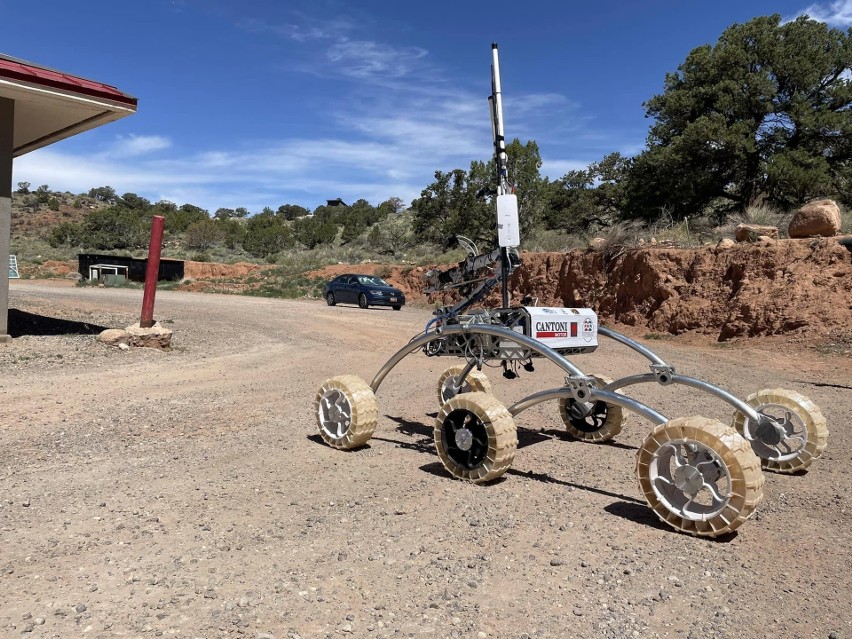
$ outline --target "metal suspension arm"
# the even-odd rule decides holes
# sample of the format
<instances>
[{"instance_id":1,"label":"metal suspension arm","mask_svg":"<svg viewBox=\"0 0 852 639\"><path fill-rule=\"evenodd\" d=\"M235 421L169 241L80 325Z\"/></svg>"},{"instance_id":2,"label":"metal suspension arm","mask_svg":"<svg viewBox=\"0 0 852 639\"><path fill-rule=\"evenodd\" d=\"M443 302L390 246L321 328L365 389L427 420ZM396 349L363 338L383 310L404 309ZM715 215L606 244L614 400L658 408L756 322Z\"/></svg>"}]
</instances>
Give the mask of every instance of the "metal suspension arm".
<instances>
[{"instance_id":1,"label":"metal suspension arm","mask_svg":"<svg viewBox=\"0 0 852 639\"><path fill-rule=\"evenodd\" d=\"M572 377L577 378L588 378L581 370L557 352L538 341L516 332L502 327L484 324L446 325L440 332L434 331L418 336L396 352L376 374L370 385L373 391L376 392L387 374L405 357L430 342L442 339L447 336L458 334L481 334L505 338L533 350L551 361Z\"/></svg>"}]
</instances>

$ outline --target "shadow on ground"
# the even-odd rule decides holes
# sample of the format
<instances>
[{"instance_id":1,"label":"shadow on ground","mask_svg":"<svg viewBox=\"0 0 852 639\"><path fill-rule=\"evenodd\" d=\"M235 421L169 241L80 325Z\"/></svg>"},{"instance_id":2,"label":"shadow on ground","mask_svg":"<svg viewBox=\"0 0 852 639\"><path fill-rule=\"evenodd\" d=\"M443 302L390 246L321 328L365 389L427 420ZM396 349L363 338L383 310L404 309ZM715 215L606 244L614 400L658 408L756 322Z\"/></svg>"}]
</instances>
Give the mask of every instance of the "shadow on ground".
<instances>
[{"instance_id":1,"label":"shadow on ground","mask_svg":"<svg viewBox=\"0 0 852 639\"><path fill-rule=\"evenodd\" d=\"M105 327L90 323L67 320L35 314L15 309L9 309L8 320L8 334L13 338L24 336L50 336L73 335L97 335L108 327Z\"/></svg>"}]
</instances>

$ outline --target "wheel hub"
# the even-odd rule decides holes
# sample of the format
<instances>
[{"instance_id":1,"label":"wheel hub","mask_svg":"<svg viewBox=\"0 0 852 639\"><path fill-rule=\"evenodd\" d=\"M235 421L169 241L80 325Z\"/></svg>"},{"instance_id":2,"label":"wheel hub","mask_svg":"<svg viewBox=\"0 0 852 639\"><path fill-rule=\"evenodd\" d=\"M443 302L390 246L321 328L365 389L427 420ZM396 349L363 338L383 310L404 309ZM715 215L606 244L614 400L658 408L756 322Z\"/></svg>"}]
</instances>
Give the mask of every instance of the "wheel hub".
<instances>
[{"instance_id":1,"label":"wheel hub","mask_svg":"<svg viewBox=\"0 0 852 639\"><path fill-rule=\"evenodd\" d=\"M465 427L456 431L455 436L455 444L458 449L466 452L470 450L473 444L473 435L471 431Z\"/></svg>"},{"instance_id":2,"label":"wheel hub","mask_svg":"<svg viewBox=\"0 0 852 639\"><path fill-rule=\"evenodd\" d=\"M790 419L786 417L782 420L778 420L771 416L761 413L762 418L755 430L755 436L767 445L776 446L785 438L787 432L792 431Z\"/></svg>"},{"instance_id":3,"label":"wheel hub","mask_svg":"<svg viewBox=\"0 0 852 639\"><path fill-rule=\"evenodd\" d=\"M693 466L689 465L685 465L675 469L672 479L677 488L687 495L694 496L699 492L704 485L704 477L700 470Z\"/></svg>"},{"instance_id":4,"label":"wheel hub","mask_svg":"<svg viewBox=\"0 0 852 639\"><path fill-rule=\"evenodd\" d=\"M334 439L339 439L345 435L348 430L351 423L352 413L352 409L346 396L340 391L336 389L330 389L323 397L319 405L319 421L324 432Z\"/></svg>"}]
</instances>

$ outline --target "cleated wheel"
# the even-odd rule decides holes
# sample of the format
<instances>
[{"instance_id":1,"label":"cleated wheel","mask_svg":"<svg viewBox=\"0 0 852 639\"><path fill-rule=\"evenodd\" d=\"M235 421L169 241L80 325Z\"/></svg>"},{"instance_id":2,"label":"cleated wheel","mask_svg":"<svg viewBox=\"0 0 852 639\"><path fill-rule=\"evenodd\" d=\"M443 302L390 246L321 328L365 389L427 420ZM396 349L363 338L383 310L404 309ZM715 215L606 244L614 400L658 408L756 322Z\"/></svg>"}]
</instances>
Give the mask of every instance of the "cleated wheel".
<instances>
[{"instance_id":1,"label":"cleated wheel","mask_svg":"<svg viewBox=\"0 0 852 639\"><path fill-rule=\"evenodd\" d=\"M358 303L360 308L365 309L369 308L368 307L368 303L366 295L364 293L360 293L358 299Z\"/></svg>"},{"instance_id":2,"label":"cleated wheel","mask_svg":"<svg viewBox=\"0 0 852 639\"><path fill-rule=\"evenodd\" d=\"M464 365L456 365L450 367L444 371L438 380L437 387L437 393L439 405L442 406L452 398L458 394L472 392L478 392L491 393L491 385L486 375L482 372L474 368L468 373L459 391L455 392L454 387L460 375L465 367Z\"/></svg>"},{"instance_id":3,"label":"cleated wheel","mask_svg":"<svg viewBox=\"0 0 852 639\"><path fill-rule=\"evenodd\" d=\"M568 433L573 437L579 440L598 443L606 442L620 433L628 418L620 406L609 404L601 400L593 402L579 402L573 398L560 398L559 403L559 413ZM600 388L614 381L605 376L593 375Z\"/></svg>"},{"instance_id":4,"label":"cleated wheel","mask_svg":"<svg viewBox=\"0 0 852 639\"><path fill-rule=\"evenodd\" d=\"M326 296L326 300L328 305L331 306L335 306L336 302L333 292L329 292Z\"/></svg>"},{"instance_id":5,"label":"cleated wheel","mask_svg":"<svg viewBox=\"0 0 852 639\"><path fill-rule=\"evenodd\" d=\"M818 407L807 397L794 391L779 389L766 389L750 395L745 401L759 413L774 418L775 426L757 424L738 411L733 414L732 426L748 441L766 469L782 473L792 473L808 467L825 449L829 433L825 418Z\"/></svg>"},{"instance_id":6,"label":"cleated wheel","mask_svg":"<svg viewBox=\"0 0 852 639\"><path fill-rule=\"evenodd\" d=\"M713 537L731 532L749 518L762 499L763 476L759 460L745 439L732 428L716 420L695 416L674 419L657 426L648 434L637 452L636 472L643 493L648 503L661 520L679 530L697 536Z\"/></svg>"},{"instance_id":7,"label":"cleated wheel","mask_svg":"<svg viewBox=\"0 0 852 639\"><path fill-rule=\"evenodd\" d=\"M434 438L438 454L444 466L453 477L479 484L498 478L511 466L517 446L517 435L514 420L501 402L491 395L483 392L468 392L454 397L444 404L436 419L434 430Z\"/></svg>"},{"instance_id":8,"label":"cleated wheel","mask_svg":"<svg viewBox=\"0 0 852 639\"><path fill-rule=\"evenodd\" d=\"M363 445L370 439L377 425L378 409L376 397L371 387L359 377L352 375L342 375L326 380L315 397L314 406L319 432L324 441L334 448L343 449L351 449Z\"/></svg>"}]
</instances>

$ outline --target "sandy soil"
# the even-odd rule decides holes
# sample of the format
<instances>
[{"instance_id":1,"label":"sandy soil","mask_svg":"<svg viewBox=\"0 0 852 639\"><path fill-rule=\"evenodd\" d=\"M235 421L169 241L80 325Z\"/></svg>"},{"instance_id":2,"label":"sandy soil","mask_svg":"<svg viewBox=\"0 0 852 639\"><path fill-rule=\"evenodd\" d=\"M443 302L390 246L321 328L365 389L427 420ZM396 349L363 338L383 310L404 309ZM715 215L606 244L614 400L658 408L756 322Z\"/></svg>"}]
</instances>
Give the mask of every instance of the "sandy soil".
<instances>
[{"instance_id":1,"label":"sandy soil","mask_svg":"<svg viewBox=\"0 0 852 639\"><path fill-rule=\"evenodd\" d=\"M715 542L681 535L660 524L642 499L633 471L635 450L651 425L635 417L614 444L594 446L567 439L552 404L540 405L518 416L520 448L510 471L493 485L475 486L450 479L436 457L431 432L436 409L434 382L452 360L413 355L392 371L379 390L379 427L368 447L350 452L333 451L317 437L311 402L323 379L348 372L369 380L390 355L423 327L429 316L423 309L365 310L307 302L172 292L158 293L157 317L175 331L173 351L138 349L125 352L98 344L84 327L123 327L138 319L141 291L71 287L63 283L12 282L12 306L20 312L69 320L59 335L23 334L0 350L0 637L64 637L473 637L528 638L563 637L852 637L852 574L849 570L852 479L852 363L846 358L792 350L782 339L765 346L686 346L670 340L649 343L681 371L721 385L743 397L758 388L781 386L805 393L821 406L831 431L827 452L801 476L766 475L765 501L736 534ZM633 395L672 417L701 413L728 422L731 410L715 399L666 387L640 387ZM507 404L538 390L562 385L562 374L544 362L535 371L510 382L488 368L495 395ZM573 360L586 371L615 376L642 371L646 364L618 345L607 344L596 353Z\"/></svg>"}]
</instances>

